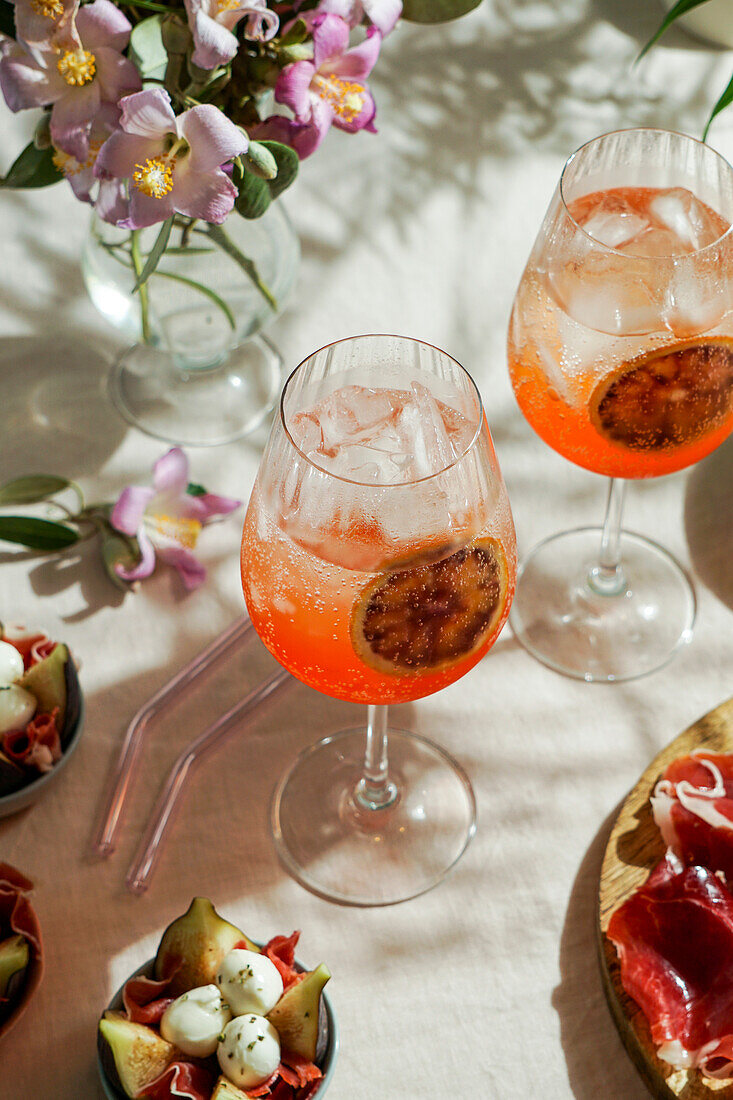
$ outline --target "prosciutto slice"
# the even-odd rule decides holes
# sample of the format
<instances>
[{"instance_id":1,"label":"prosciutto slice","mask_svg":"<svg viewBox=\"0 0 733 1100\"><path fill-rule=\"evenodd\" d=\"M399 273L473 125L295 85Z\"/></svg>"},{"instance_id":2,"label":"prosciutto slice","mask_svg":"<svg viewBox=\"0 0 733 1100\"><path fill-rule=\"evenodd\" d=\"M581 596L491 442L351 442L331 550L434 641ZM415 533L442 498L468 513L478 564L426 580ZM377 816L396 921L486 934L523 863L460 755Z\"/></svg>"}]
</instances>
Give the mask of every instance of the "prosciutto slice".
<instances>
[{"instance_id":1,"label":"prosciutto slice","mask_svg":"<svg viewBox=\"0 0 733 1100\"><path fill-rule=\"evenodd\" d=\"M722 873L733 887L733 755L698 751L690 755L678 758L669 765L662 779L657 783L651 801L655 821L668 848L682 864L696 864Z\"/></svg>"},{"instance_id":2,"label":"prosciutto slice","mask_svg":"<svg viewBox=\"0 0 733 1100\"><path fill-rule=\"evenodd\" d=\"M733 896L716 875L704 867L694 866L678 869L673 861L664 858L653 871L645 884L612 915L607 934L618 950L623 987L645 1013L659 1057L680 1069L699 1068L710 1077L727 1077L733 1075Z\"/></svg>"},{"instance_id":3,"label":"prosciutto slice","mask_svg":"<svg viewBox=\"0 0 733 1100\"><path fill-rule=\"evenodd\" d=\"M170 984L169 979L157 981L141 975L127 980L123 990L123 1004L127 1018L131 1021L149 1026L153 1024L159 1023L167 1007L172 1003L175 998L163 995Z\"/></svg>"}]
</instances>

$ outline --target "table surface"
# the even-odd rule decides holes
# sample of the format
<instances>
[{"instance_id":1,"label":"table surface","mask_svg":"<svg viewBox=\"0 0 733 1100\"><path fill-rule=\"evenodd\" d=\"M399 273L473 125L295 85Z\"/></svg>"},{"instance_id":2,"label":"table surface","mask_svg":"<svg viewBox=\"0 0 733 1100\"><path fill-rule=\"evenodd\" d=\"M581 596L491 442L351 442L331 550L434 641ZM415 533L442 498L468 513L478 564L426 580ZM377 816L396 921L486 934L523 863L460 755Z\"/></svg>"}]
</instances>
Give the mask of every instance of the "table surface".
<instances>
[{"instance_id":1,"label":"table surface","mask_svg":"<svg viewBox=\"0 0 733 1100\"><path fill-rule=\"evenodd\" d=\"M506 629L491 653L463 680L431 698L395 709L395 723L439 740L463 762L475 787L479 812L478 834L452 876L428 895L389 909L358 910L335 907L303 891L278 865L267 833L268 794L295 752L326 733L357 724L359 711L293 682L224 754L210 760L195 779L150 889L142 898L127 893L123 879L160 782L182 745L275 664L258 641L232 655L206 685L155 728L115 856L103 864L88 856L93 820L126 724L145 699L243 611L238 568L239 516L205 532L199 544L210 578L201 590L185 596L174 573L161 568L135 595L117 595L88 548L52 559L0 552L1 618L43 623L77 653L87 703L86 730L73 762L40 804L0 824L0 856L31 875L46 944L47 976L29 1012L1 1048L3 1100L27 1100L50 1082L54 1100L96 1099L96 1017L124 976L152 954L162 930L199 893L256 939L300 927L302 959L329 962L343 1048L330 1095L358 1100L395 1096L426 1100L457 1096L642 1100L646 1093L621 1047L603 999L593 943L599 860L614 809L658 749L733 691L733 439L693 470L630 487L626 523L667 545L695 574L700 614L692 643L665 669L629 685L593 686L562 678L531 660ZM513 507L521 552L549 533L601 519L605 487L543 446L519 414L506 376L505 335L513 293L565 157L585 139L617 127L649 123L700 134L707 112L730 76L731 56L676 32L640 66L632 63L661 11L633 0L495 0L449 28L397 28L373 76L380 135L333 135L305 165L288 201L304 248L298 289L271 333L289 366L331 339L372 330L413 334L448 350L473 373L481 389ZM78 263L88 215L62 186L51 192L1 194L0 343L2 479L41 469L77 478L90 498L113 499L125 483L144 483L162 446L119 421L104 396L106 366L120 345L86 298ZM264 440L260 437L190 454L194 479L246 500ZM2 108L2 169L31 130L30 114L13 117ZM733 154L733 120L722 118L713 130L712 143Z\"/></svg>"}]
</instances>

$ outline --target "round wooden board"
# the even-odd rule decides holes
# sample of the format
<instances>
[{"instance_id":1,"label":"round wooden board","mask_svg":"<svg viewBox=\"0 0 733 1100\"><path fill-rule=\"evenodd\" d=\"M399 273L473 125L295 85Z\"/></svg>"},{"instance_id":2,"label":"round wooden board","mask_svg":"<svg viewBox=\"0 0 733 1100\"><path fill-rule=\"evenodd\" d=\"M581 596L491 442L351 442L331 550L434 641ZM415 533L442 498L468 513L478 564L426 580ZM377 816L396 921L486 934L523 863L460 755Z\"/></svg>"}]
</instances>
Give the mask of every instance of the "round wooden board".
<instances>
[{"instance_id":1,"label":"round wooden board","mask_svg":"<svg viewBox=\"0 0 733 1100\"><path fill-rule=\"evenodd\" d=\"M621 983L619 965L614 945L607 939L606 932L611 915L646 879L650 871L663 856L665 847L653 819L649 799L657 781L666 767L672 760L697 748L720 752L733 752L733 698L701 718L681 734L654 759L625 800L612 829L605 852L600 876L598 929L602 979L609 1006L623 1043L653 1096L665 1100L733 1100L733 1081L705 1080L698 1071L679 1071L657 1058L646 1019L637 1005L625 992Z\"/></svg>"}]
</instances>

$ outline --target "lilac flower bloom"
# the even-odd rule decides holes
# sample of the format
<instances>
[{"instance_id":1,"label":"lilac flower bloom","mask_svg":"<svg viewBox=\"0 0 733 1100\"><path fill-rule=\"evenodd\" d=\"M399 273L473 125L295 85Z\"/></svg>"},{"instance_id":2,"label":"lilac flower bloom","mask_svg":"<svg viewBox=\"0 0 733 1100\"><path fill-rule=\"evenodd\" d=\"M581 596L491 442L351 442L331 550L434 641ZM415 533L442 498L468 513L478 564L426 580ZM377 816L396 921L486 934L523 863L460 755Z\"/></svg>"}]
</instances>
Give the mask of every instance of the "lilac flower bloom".
<instances>
[{"instance_id":1,"label":"lilac flower bloom","mask_svg":"<svg viewBox=\"0 0 733 1100\"><path fill-rule=\"evenodd\" d=\"M15 7L14 18L18 40L27 46L47 46L74 36L73 28L75 16L79 7L79 0L11 0Z\"/></svg>"},{"instance_id":2,"label":"lilac flower bloom","mask_svg":"<svg viewBox=\"0 0 733 1100\"><path fill-rule=\"evenodd\" d=\"M268 8L266 0L184 0L190 28L193 36L195 48L192 57L193 63L203 69L210 70L231 60L238 51L239 43L233 31L238 22L246 15L247 21L244 33L246 38L257 41L268 41L276 35L279 25L279 19L276 13Z\"/></svg>"},{"instance_id":3,"label":"lilac flower bloom","mask_svg":"<svg viewBox=\"0 0 733 1100\"><path fill-rule=\"evenodd\" d=\"M373 121L376 109L372 95L363 80L371 71L378 57L382 37L376 27L369 27L366 38L360 45L349 49L349 24L338 15L320 13L309 21L313 37L313 61L298 61L285 67L279 75L275 88L275 99L293 110L297 126L292 132L293 140L297 140L300 157L308 156L319 146L331 124L350 132L366 129L375 132Z\"/></svg>"},{"instance_id":4,"label":"lilac flower bloom","mask_svg":"<svg viewBox=\"0 0 733 1100\"><path fill-rule=\"evenodd\" d=\"M214 223L222 223L232 208L238 192L221 165L247 151L248 137L211 103L197 106L175 117L168 94L161 89L149 89L123 99L120 127L104 144L97 159L94 171L99 180L129 179L130 214L117 223L124 228L137 229L165 220L175 212Z\"/></svg>"},{"instance_id":5,"label":"lilac flower bloom","mask_svg":"<svg viewBox=\"0 0 733 1100\"><path fill-rule=\"evenodd\" d=\"M387 36L394 28L402 12L402 0L320 0L317 11L340 15L349 23L350 27L354 27L362 23L365 17L374 25L383 37Z\"/></svg>"},{"instance_id":6,"label":"lilac flower bloom","mask_svg":"<svg viewBox=\"0 0 733 1100\"><path fill-rule=\"evenodd\" d=\"M108 103L103 103L99 113L90 125L88 137L89 144L87 157L82 161L58 148L54 148L52 159L54 164L68 182L77 199L92 204L101 219L115 224L129 214L129 204L125 188L121 180L98 181L94 174L94 167L100 150L106 140L117 128L120 112L118 106Z\"/></svg>"},{"instance_id":7,"label":"lilac flower bloom","mask_svg":"<svg viewBox=\"0 0 733 1100\"><path fill-rule=\"evenodd\" d=\"M124 489L113 509L110 518L111 525L122 534L137 538L141 554L140 561L130 569L118 564L115 570L122 580L133 582L146 578L153 573L156 557L178 569L185 588L192 590L205 581L206 570L192 552L202 529L213 517L227 515L242 505L240 501L207 493L193 495L187 491L189 480L188 459L180 448L172 448L155 463L153 470L153 488L130 486Z\"/></svg>"},{"instance_id":8,"label":"lilac flower bloom","mask_svg":"<svg viewBox=\"0 0 733 1100\"><path fill-rule=\"evenodd\" d=\"M116 104L120 97L141 88L140 77L134 64L120 53L128 44L131 28L129 21L110 0L95 0L78 11L74 26L79 41L70 39L61 47L35 48L31 52L8 39L0 45L0 87L11 110L15 112L28 108L52 105L50 131L53 145L84 163L89 155L89 127L104 103Z\"/></svg>"}]
</instances>

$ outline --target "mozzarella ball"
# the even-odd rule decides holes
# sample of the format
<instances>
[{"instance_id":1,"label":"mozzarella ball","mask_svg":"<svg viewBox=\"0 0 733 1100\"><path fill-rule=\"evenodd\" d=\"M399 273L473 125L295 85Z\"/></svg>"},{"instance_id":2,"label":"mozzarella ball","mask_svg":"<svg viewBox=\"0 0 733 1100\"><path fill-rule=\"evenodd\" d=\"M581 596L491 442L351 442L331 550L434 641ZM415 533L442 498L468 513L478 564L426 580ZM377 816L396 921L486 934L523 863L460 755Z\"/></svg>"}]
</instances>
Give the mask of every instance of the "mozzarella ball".
<instances>
[{"instance_id":1,"label":"mozzarella ball","mask_svg":"<svg viewBox=\"0 0 733 1100\"><path fill-rule=\"evenodd\" d=\"M230 1006L235 1017L249 1013L265 1015L273 1008L283 993L283 982L280 974L273 962L265 955L243 949L233 949L223 960L215 977L224 999Z\"/></svg>"},{"instance_id":2,"label":"mozzarella ball","mask_svg":"<svg viewBox=\"0 0 733 1100\"><path fill-rule=\"evenodd\" d=\"M0 685L0 733L24 729L35 713L37 704L36 698L28 691L16 684Z\"/></svg>"},{"instance_id":3,"label":"mozzarella ball","mask_svg":"<svg viewBox=\"0 0 733 1100\"><path fill-rule=\"evenodd\" d=\"M220 1067L226 1078L241 1089L252 1088L267 1080L277 1069L280 1063L280 1045L278 1033L271 1023L262 1016L254 1013L236 1017L225 1027L222 1040L219 1044L217 1054Z\"/></svg>"},{"instance_id":4,"label":"mozzarella ball","mask_svg":"<svg viewBox=\"0 0 733 1100\"><path fill-rule=\"evenodd\" d=\"M185 1054L198 1057L206 1057L216 1052L219 1036L232 1017L231 1011L223 1002L218 988L212 984L195 988L180 996L168 1006L161 1019L160 1028L162 1037L173 1044Z\"/></svg>"},{"instance_id":5,"label":"mozzarella ball","mask_svg":"<svg viewBox=\"0 0 733 1100\"><path fill-rule=\"evenodd\" d=\"M14 646L7 642L0 640L0 684L9 684L21 678L24 673L24 665L22 656Z\"/></svg>"}]
</instances>

